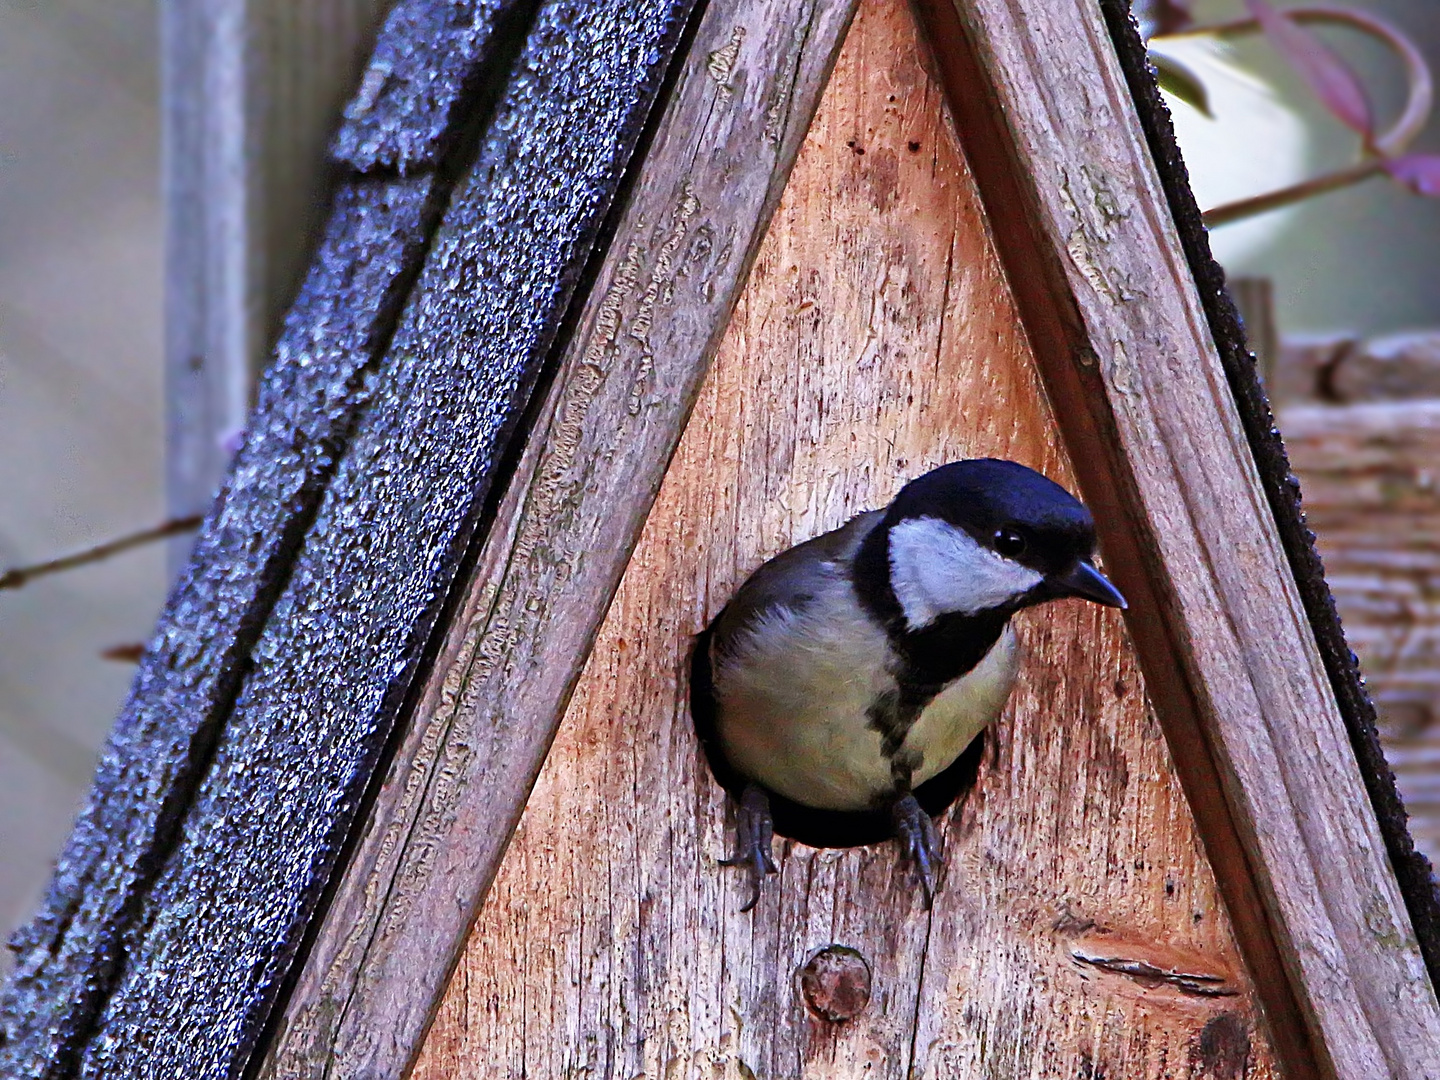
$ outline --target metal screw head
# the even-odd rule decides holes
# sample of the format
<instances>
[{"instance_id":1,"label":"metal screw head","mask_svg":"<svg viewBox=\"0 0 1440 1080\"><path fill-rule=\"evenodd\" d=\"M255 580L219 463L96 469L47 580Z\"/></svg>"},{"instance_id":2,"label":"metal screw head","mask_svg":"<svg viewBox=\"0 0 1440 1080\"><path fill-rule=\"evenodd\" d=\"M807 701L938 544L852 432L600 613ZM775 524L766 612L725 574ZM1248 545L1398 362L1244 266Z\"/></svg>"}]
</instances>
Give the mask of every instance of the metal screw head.
<instances>
[{"instance_id":1,"label":"metal screw head","mask_svg":"<svg viewBox=\"0 0 1440 1080\"><path fill-rule=\"evenodd\" d=\"M867 960L856 949L833 943L813 953L799 972L800 988L807 1007L814 1016L831 1023L840 1023L852 1019L865 1009L870 1000L872 987L872 970Z\"/></svg>"}]
</instances>

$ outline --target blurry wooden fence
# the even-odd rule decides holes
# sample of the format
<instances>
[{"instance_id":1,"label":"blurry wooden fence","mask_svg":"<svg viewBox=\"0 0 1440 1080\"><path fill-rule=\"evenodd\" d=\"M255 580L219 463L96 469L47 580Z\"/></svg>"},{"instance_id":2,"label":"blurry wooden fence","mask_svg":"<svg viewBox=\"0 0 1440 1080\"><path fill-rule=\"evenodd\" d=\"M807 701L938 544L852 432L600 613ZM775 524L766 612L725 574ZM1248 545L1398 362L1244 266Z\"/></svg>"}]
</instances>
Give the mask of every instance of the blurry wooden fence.
<instances>
[{"instance_id":1,"label":"blurry wooden fence","mask_svg":"<svg viewBox=\"0 0 1440 1080\"><path fill-rule=\"evenodd\" d=\"M1440 854L1440 603L1440 330L1372 340L1340 339L1288 343L1280 349L1273 386L1279 424L1304 493L1304 502L1351 645L1359 656L1380 716L1386 751L1412 819L1415 842L1435 860Z\"/></svg>"}]
</instances>

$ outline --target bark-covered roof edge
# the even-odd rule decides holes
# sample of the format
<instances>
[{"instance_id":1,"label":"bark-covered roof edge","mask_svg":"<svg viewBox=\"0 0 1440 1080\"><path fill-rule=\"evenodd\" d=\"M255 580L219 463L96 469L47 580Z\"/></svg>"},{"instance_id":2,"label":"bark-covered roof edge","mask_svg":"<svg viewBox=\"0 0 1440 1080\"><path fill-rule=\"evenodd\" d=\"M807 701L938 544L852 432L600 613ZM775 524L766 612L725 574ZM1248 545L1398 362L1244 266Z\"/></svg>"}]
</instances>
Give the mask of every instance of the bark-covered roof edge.
<instances>
[{"instance_id":1,"label":"bark-covered roof edge","mask_svg":"<svg viewBox=\"0 0 1440 1080\"><path fill-rule=\"evenodd\" d=\"M1300 485L1291 468L1237 310L1226 289L1224 271L1215 260L1175 135L1169 111L1159 91L1127 0L1099 0L1193 274L1239 412L1283 546L1317 642L1432 981L1440 985L1440 894L1429 859L1414 847L1405 810L1379 739L1375 710L1364 685L1357 658L1348 645L1321 560L1303 512Z\"/></svg>"}]
</instances>

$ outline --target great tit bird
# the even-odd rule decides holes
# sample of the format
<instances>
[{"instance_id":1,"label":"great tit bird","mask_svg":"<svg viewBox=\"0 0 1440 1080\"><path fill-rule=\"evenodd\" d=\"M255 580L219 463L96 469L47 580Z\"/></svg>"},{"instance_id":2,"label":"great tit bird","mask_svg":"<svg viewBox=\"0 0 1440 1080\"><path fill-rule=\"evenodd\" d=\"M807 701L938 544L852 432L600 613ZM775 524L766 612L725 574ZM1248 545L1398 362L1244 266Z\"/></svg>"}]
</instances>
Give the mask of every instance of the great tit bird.
<instances>
[{"instance_id":1,"label":"great tit bird","mask_svg":"<svg viewBox=\"0 0 1440 1080\"><path fill-rule=\"evenodd\" d=\"M775 871L770 849L777 811L846 816L857 823L883 821L914 870L928 907L934 896L939 859L937 835L923 796L1000 713L1015 683L1020 655L1010 616L1024 608L1067 596L1124 609L1124 597L1094 565L1095 529L1088 510L1058 484L1015 462L982 458L946 464L908 483L885 509L861 514L842 527L785 551L757 569L698 639L692 666L692 712L712 773L738 801L737 851L726 863L749 871L754 907L764 875Z\"/></svg>"}]
</instances>

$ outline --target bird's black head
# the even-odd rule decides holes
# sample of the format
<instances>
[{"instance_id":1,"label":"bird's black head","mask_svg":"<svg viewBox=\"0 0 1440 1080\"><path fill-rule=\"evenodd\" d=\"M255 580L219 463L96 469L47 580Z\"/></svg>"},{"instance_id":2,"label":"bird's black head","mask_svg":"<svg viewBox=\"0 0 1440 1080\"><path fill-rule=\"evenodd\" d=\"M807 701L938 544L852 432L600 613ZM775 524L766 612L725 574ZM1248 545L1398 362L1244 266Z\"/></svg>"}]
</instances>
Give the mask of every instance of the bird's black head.
<instances>
[{"instance_id":1,"label":"bird's black head","mask_svg":"<svg viewBox=\"0 0 1440 1080\"><path fill-rule=\"evenodd\" d=\"M883 576L908 630L920 630L943 617L1006 613L1052 599L1075 596L1123 609L1125 599L1093 565L1095 542L1093 521L1087 509L1059 485L1017 462L980 458L943 465L909 483L892 502L867 551L869 566L857 562L857 575Z\"/></svg>"}]
</instances>

